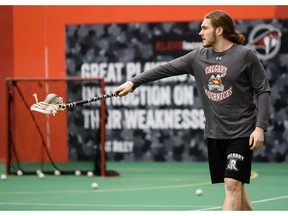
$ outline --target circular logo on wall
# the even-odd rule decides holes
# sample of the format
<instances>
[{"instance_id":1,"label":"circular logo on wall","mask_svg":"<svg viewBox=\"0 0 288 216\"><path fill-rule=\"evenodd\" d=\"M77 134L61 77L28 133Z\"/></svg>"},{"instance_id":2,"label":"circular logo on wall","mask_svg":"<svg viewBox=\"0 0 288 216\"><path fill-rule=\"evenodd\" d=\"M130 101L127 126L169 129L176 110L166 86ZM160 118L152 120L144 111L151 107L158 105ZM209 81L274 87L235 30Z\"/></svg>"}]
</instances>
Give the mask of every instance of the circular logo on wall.
<instances>
[{"instance_id":1,"label":"circular logo on wall","mask_svg":"<svg viewBox=\"0 0 288 216\"><path fill-rule=\"evenodd\" d=\"M281 46L281 31L273 26L268 24L260 24L253 28L251 32L250 33L248 40L248 46L252 47L256 52L260 60L267 60L271 59L275 57L279 51Z\"/></svg>"}]
</instances>

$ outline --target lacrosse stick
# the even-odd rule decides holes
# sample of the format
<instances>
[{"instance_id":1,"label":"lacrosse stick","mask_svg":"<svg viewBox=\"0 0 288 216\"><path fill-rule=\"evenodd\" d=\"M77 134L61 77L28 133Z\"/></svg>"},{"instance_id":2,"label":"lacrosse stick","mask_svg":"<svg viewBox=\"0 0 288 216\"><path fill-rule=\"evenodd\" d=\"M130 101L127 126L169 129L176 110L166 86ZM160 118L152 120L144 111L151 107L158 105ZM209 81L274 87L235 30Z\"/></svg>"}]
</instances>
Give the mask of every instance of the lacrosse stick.
<instances>
[{"instance_id":1,"label":"lacrosse stick","mask_svg":"<svg viewBox=\"0 0 288 216\"><path fill-rule=\"evenodd\" d=\"M108 94L101 96L95 97L87 99L69 103L63 103L63 98L58 96L57 95L52 93L48 94L45 100L39 102L36 93L32 94L35 98L36 103L32 105L30 109L44 114L51 114L55 115L59 110L61 111L75 107L83 104L90 103L101 100L113 97L115 97L118 95L115 93Z\"/></svg>"}]
</instances>

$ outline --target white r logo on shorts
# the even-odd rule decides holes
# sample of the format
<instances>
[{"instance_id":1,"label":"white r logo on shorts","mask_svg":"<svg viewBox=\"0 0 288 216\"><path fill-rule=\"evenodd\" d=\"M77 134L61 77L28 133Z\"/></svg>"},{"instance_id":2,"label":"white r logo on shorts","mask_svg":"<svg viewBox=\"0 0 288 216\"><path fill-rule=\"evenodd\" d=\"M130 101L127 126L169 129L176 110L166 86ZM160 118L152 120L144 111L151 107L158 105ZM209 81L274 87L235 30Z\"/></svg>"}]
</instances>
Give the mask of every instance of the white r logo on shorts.
<instances>
[{"instance_id":1,"label":"white r logo on shorts","mask_svg":"<svg viewBox=\"0 0 288 216\"><path fill-rule=\"evenodd\" d=\"M235 159L230 159L226 169L237 171L239 171L236 166L237 160Z\"/></svg>"}]
</instances>

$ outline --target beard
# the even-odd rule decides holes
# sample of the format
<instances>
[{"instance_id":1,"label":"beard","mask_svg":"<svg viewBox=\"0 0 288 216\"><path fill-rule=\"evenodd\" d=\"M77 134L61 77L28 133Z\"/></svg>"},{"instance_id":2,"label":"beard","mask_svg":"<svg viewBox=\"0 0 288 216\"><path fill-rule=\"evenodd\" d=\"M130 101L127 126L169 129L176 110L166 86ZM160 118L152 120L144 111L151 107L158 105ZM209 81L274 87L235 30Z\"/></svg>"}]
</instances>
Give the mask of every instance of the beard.
<instances>
[{"instance_id":1,"label":"beard","mask_svg":"<svg viewBox=\"0 0 288 216\"><path fill-rule=\"evenodd\" d=\"M203 42L205 41L202 41L203 47L212 47L216 42L216 35L215 31L214 31L211 37L209 37L211 38L207 40L206 38L205 43Z\"/></svg>"}]
</instances>

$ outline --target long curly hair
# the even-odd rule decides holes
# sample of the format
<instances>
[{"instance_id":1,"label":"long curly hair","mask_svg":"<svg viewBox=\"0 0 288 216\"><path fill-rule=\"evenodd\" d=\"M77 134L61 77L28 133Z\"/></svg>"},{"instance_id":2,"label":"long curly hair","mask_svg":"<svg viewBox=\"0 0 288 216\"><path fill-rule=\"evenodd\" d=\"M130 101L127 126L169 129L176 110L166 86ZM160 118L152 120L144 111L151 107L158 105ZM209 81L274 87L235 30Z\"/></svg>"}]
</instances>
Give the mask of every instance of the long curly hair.
<instances>
[{"instance_id":1,"label":"long curly hair","mask_svg":"<svg viewBox=\"0 0 288 216\"><path fill-rule=\"evenodd\" d=\"M230 15L225 12L220 10L216 10L205 15L205 19L206 18L210 19L214 28L221 27L223 28L223 37L230 41L234 43L241 44L243 44L245 41L245 36L237 30L235 30L235 25Z\"/></svg>"}]
</instances>

